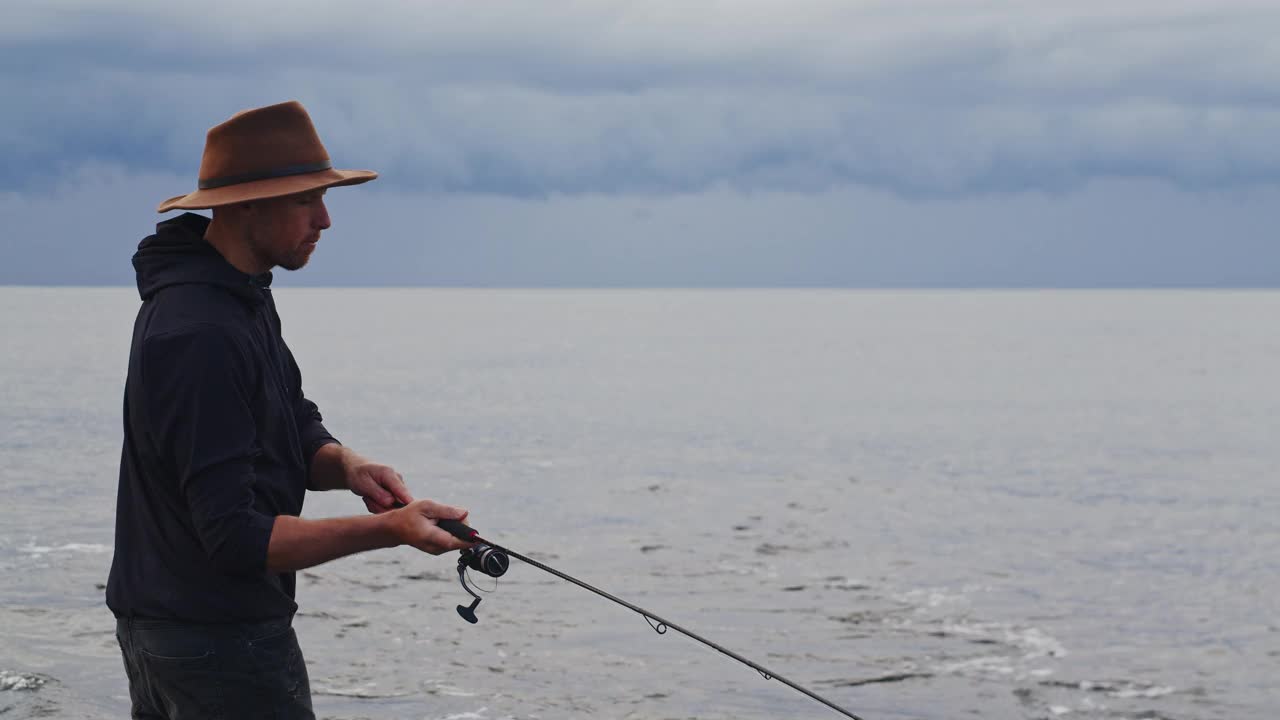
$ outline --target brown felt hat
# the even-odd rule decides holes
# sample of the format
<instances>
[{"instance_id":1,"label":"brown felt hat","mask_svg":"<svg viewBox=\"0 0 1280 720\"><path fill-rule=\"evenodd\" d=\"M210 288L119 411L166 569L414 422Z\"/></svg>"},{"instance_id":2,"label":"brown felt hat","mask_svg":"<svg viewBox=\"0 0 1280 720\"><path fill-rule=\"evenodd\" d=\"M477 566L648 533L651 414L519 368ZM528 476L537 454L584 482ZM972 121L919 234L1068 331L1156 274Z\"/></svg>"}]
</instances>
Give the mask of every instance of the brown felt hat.
<instances>
[{"instance_id":1,"label":"brown felt hat","mask_svg":"<svg viewBox=\"0 0 1280 720\"><path fill-rule=\"evenodd\" d=\"M252 200L278 197L330 187L359 184L375 179L377 172L365 170L335 170L305 108L295 100L284 103L243 111L208 131L198 178L198 190L166 200L157 207L161 213L174 209L205 209Z\"/></svg>"}]
</instances>

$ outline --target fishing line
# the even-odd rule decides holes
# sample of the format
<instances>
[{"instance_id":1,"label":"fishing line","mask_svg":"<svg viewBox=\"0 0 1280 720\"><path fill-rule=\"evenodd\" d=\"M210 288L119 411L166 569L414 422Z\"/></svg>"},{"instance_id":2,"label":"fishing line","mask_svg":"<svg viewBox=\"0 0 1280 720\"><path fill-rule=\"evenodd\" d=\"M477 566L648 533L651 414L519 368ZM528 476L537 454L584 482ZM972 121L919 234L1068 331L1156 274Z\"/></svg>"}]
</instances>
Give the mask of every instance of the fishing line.
<instances>
[{"instance_id":1,"label":"fishing line","mask_svg":"<svg viewBox=\"0 0 1280 720\"><path fill-rule=\"evenodd\" d=\"M674 630L752 668L766 680L776 680L841 714L854 720L863 719L820 695L708 639L658 615L531 558L480 537L477 531L458 521L445 519L436 521L439 527L459 539L474 544L461 552L458 562L458 575L464 590L474 598L470 606L457 605L457 611L461 617L471 624L479 623L475 611L482 599L467 583L467 570L472 569L494 578L500 577L507 571L512 557L603 597L642 616L657 634L666 634L668 630Z\"/></svg>"}]
</instances>

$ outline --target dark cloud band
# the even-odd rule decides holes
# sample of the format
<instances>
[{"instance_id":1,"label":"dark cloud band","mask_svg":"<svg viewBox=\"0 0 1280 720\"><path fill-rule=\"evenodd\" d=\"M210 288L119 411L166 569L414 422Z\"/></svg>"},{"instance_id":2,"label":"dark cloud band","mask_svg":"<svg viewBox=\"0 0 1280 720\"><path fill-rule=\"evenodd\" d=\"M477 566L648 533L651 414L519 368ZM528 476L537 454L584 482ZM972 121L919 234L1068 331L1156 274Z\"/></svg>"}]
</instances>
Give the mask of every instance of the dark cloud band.
<instances>
[{"instance_id":1,"label":"dark cloud band","mask_svg":"<svg viewBox=\"0 0 1280 720\"><path fill-rule=\"evenodd\" d=\"M237 110L295 98L305 102L337 163L384 168L390 184L407 189L529 197L563 194L690 193L717 187L807 193L864 185L912 197L965 196L1032 190L1062 191L1100 179L1153 178L1193 189L1280 185L1280 155L1274 148L1280 93L1262 48L1280 31L1280 13L1255 0L1225 0L1193 8L1151 0L1023 5L965 0L947 4L950 23L890 1L796 0L805 12L759 2L760 13L731 32L697 34L723 19L674 0L654 0L643 7L677 9L692 42L674 41L648 11L622 23L614 6L549 0L534 11L513 0L494 0L422 25L391 1L385 14L346 9L346 22L372 22L356 43L340 17L308 17L306 28L267 22L239 41L234 59L188 21L185 9L159 10L135 0L72 24L39 0L17 0L31 18L27 33L0 26L0 84L11 112L0 125L0 191L29 189L86 162L189 177L209 125ZM577 37L604 37L584 46Z\"/></svg>"}]
</instances>

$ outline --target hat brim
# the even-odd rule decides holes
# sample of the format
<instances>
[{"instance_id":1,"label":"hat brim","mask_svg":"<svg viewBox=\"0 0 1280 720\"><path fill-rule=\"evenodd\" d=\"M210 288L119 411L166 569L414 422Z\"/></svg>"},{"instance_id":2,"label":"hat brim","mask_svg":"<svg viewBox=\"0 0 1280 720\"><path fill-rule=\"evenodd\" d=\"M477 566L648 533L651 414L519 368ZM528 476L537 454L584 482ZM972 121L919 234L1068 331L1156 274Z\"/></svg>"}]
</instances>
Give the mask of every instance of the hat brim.
<instances>
[{"instance_id":1,"label":"hat brim","mask_svg":"<svg viewBox=\"0 0 1280 720\"><path fill-rule=\"evenodd\" d=\"M280 197L332 187L360 184L378 178L377 172L365 170L344 170L330 169L316 172L273 178L197 191L167 199L158 205L157 212L162 213L176 209L208 209L243 202Z\"/></svg>"}]
</instances>

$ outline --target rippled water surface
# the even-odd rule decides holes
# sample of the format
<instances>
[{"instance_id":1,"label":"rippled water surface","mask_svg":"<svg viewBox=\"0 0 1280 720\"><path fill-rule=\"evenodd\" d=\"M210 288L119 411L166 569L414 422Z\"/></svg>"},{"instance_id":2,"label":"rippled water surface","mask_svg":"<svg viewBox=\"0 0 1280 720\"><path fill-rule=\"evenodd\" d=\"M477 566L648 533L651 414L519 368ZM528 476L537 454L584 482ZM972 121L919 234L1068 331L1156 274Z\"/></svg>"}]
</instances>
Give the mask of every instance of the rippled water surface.
<instances>
[{"instance_id":1,"label":"rippled water surface","mask_svg":"<svg viewBox=\"0 0 1280 720\"><path fill-rule=\"evenodd\" d=\"M1280 469L1279 294L1196 292L1000 292L323 290L278 288L286 335L335 436L404 473L416 494L467 506L484 534L703 634L873 720L901 718L1255 720L1274 718L1280 662ZM301 574L297 628L308 661L318 716L333 718L838 718L838 714L676 633L658 636L635 614L518 562L486 597L473 627L453 611L464 600L451 560L399 549L345 559ZM0 289L0 488L0 715L16 718L128 716L124 674L102 594L110 561L123 377L136 295L129 289ZM310 494L305 514L315 517L360 512L354 495Z\"/></svg>"}]
</instances>

